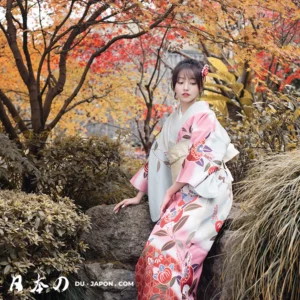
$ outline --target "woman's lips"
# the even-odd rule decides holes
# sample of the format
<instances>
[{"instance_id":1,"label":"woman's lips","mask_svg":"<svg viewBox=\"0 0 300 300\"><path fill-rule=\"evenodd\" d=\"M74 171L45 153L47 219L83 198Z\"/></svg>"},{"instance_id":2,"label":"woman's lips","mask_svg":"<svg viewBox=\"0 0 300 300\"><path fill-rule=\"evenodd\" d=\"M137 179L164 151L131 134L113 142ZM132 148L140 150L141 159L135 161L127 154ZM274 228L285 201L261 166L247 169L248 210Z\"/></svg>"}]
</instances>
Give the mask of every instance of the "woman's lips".
<instances>
[{"instance_id":1,"label":"woman's lips","mask_svg":"<svg viewBox=\"0 0 300 300\"><path fill-rule=\"evenodd\" d=\"M190 96L190 94L186 93L181 94L186 97L186 96Z\"/></svg>"}]
</instances>

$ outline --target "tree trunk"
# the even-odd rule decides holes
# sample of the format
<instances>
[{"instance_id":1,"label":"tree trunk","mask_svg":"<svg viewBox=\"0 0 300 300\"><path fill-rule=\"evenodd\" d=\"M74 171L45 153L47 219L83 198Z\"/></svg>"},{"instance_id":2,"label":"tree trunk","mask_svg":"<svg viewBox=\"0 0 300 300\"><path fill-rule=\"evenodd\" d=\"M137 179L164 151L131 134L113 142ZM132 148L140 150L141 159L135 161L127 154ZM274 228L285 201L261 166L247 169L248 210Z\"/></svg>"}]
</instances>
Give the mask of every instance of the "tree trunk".
<instances>
[{"instance_id":1,"label":"tree trunk","mask_svg":"<svg viewBox=\"0 0 300 300\"><path fill-rule=\"evenodd\" d=\"M28 148L29 148L29 157L33 157L35 158L35 162L34 164L37 169L39 168L38 165L42 157L41 152L45 147L49 134L49 132L45 131L36 136L36 138L32 141L31 141ZM23 174L22 185L22 191L23 191L27 193L32 193L37 192L38 180L38 179L35 173L31 172L32 173L25 173Z\"/></svg>"}]
</instances>

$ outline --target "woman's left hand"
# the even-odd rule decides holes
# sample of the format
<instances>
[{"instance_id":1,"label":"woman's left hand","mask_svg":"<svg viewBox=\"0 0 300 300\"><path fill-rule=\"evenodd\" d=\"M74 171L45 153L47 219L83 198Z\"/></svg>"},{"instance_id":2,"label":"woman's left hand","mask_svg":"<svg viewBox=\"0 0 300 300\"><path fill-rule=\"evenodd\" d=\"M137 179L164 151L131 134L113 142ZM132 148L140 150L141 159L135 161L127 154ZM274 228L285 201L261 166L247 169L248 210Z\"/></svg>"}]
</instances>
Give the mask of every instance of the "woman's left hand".
<instances>
[{"instance_id":1,"label":"woman's left hand","mask_svg":"<svg viewBox=\"0 0 300 300\"><path fill-rule=\"evenodd\" d=\"M167 191L163 200L163 201L161 205L160 214L160 219L164 213L166 209L174 199L175 194L170 193L168 190Z\"/></svg>"}]
</instances>

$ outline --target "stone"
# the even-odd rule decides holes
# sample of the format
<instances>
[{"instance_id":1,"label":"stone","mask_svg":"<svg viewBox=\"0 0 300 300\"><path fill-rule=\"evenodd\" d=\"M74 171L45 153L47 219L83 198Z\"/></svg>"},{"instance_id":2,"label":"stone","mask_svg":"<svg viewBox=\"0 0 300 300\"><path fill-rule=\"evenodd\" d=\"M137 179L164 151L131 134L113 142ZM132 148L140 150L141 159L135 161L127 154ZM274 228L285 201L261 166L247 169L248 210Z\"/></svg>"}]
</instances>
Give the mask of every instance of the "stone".
<instances>
[{"instance_id":1,"label":"stone","mask_svg":"<svg viewBox=\"0 0 300 300\"><path fill-rule=\"evenodd\" d=\"M232 206L231 210L223 226L225 229L229 229L231 227L232 223L232 221L236 219L236 218L241 216L242 214L241 208L239 203L233 203Z\"/></svg>"},{"instance_id":2,"label":"stone","mask_svg":"<svg viewBox=\"0 0 300 300\"><path fill-rule=\"evenodd\" d=\"M223 265L226 254L226 250L228 246L228 242L234 233L234 232L226 230L223 228L219 234L216 240L208 254L205 260L203 265L203 269L198 286L197 295L197 300L208 300L212 299L217 300L221 300L223 295L228 293L223 290L228 289L227 284L227 279L231 276L228 274L224 275L223 271Z\"/></svg>"},{"instance_id":3,"label":"stone","mask_svg":"<svg viewBox=\"0 0 300 300\"><path fill-rule=\"evenodd\" d=\"M113 211L114 205L103 205L94 207L88 210L87 213L91 218L92 228L90 232L83 235L82 237L89 246L86 256L87 260L96 259L103 261L117 261L122 264L135 264L137 261L151 232L154 225L150 218L148 203L143 203L136 206L131 206L121 209L117 215Z\"/></svg>"},{"instance_id":4,"label":"stone","mask_svg":"<svg viewBox=\"0 0 300 300\"><path fill-rule=\"evenodd\" d=\"M96 262L92 263L85 263L81 268L78 273L78 279L85 284L86 292L87 299L92 300L112 300L110 299L119 300L129 300L136 299L137 295L135 284L134 271L123 269L116 268L112 263L102 264Z\"/></svg>"},{"instance_id":5,"label":"stone","mask_svg":"<svg viewBox=\"0 0 300 300\"><path fill-rule=\"evenodd\" d=\"M134 272L135 265L155 224L151 221L149 211L148 203L143 203L137 206L131 206L121 209L117 215L113 211L114 205L104 205L93 207L86 212L91 218L91 231L82 235L82 239L88 244L89 248L85 255L85 260L77 274L76 280L85 283L85 296L89 300L133 300L137 298L137 293ZM120 286L118 282L126 283L128 286ZM95 286L96 282L100 283Z\"/></svg>"}]
</instances>

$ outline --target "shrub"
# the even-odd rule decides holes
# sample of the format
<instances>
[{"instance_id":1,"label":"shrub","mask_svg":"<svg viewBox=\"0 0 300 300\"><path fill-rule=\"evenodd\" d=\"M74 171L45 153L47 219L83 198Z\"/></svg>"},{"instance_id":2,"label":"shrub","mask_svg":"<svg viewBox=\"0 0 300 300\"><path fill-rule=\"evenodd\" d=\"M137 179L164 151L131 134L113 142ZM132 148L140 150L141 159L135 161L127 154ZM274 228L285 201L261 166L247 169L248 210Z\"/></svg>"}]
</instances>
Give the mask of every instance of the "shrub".
<instances>
[{"instance_id":1,"label":"shrub","mask_svg":"<svg viewBox=\"0 0 300 300\"><path fill-rule=\"evenodd\" d=\"M17 148L16 144L3 134L0 133L0 184L0 188L16 189L20 189L22 185L22 177L29 173L34 174L36 179L39 179L39 173L37 169L32 162L25 157L21 150Z\"/></svg>"},{"instance_id":2,"label":"shrub","mask_svg":"<svg viewBox=\"0 0 300 300\"><path fill-rule=\"evenodd\" d=\"M241 121L236 121L228 120L225 126L234 144L240 152L238 159L228 163L228 165L236 181L243 179L249 166L250 166L252 161L263 156L290 151L300 146L300 110L299 103L294 98L285 96L283 99L276 99L266 100L265 104L259 103L254 103L251 107L248 107L248 111L251 110L251 114L248 113L248 116L240 115Z\"/></svg>"},{"instance_id":3,"label":"shrub","mask_svg":"<svg viewBox=\"0 0 300 300\"><path fill-rule=\"evenodd\" d=\"M22 192L4 190L0 192L0 234L1 238L0 245L0 286L3 286L3 299L9 299L8 291L11 281L11 275L16 274L20 274L23 278L23 292L18 294L22 300L30 296L29 290L36 286L32 281L37 280L38 274L46 278L43 282L51 286L51 282L55 281L60 275L67 275L76 271L82 260L80 252L86 250L86 245L78 239L82 232L87 231L89 227L89 217L78 211L75 204L68 198L58 198L56 202L52 201L47 195L26 194Z\"/></svg>"},{"instance_id":4,"label":"shrub","mask_svg":"<svg viewBox=\"0 0 300 300\"><path fill-rule=\"evenodd\" d=\"M122 157L122 148L119 140L114 141L106 137L102 138L93 137L86 139L85 139L76 136L56 139L52 144L44 149L41 153L42 159L38 162L38 167L41 173L41 179L38 185L40 191L50 195L54 198L66 196L72 199L85 210L97 204L105 204L118 202L125 197L132 195L133 190L129 183L128 177L125 172L121 169Z\"/></svg>"},{"instance_id":5,"label":"shrub","mask_svg":"<svg viewBox=\"0 0 300 300\"><path fill-rule=\"evenodd\" d=\"M244 214L233 221L232 226L239 229L235 232L234 238L230 243L228 257L226 261L226 269L231 279L230 286L232 286L232 299L300 299L299 271L300 266L300 165L300 150L293 151L262 158L253 165L244 181L240 183L240 188L235 200L241 202Z\"/></svg>"}]
</instances>

